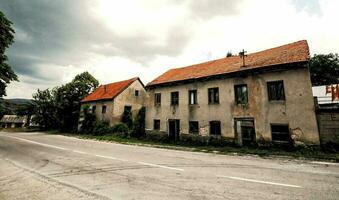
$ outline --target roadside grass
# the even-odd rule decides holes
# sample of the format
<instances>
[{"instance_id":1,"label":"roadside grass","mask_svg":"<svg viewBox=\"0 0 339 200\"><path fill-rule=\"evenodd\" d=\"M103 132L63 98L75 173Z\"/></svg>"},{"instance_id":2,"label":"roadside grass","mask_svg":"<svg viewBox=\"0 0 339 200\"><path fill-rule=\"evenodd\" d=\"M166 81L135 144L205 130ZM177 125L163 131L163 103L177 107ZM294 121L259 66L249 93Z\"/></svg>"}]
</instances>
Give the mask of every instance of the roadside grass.
<instances>
[{"instance_id":1,"label":"roadside grass","mask_svg":"<svg viewBox=\"0 0 339 200\"><path fill-rule=\"evenodd\" d=\"M182 141L175 142L166 140L164 141L151 140L146 138L135 138L131 137L127 138L120 135L113 134L97 136L89 135L77 135L78 138L110 142L114 142L123 144L143 146L179 150L210 153L229 155L238 155L242 156L247 155L253 155L265 158L276 157L283 157L297 159L303 159L324 161L339 162L339 152L334 152L326 151L318 147L305 147L299 148L277 147L246 146L240 147L233 144L223 145L225 146L213 145L202 145L192 144L188 142ZM69 136L74 136L74 134L66 134Z\"/></svg>"},{"instance_id":2,"label":"roadside grass","mask_svg":"<svg viewBox=\"0 0 339 200\"><path fill-rule=\"evenodd\" d=\"M339 152L323 149L317 146L309 146L297 148L279 147L272 146L268 147L258 146L246 146L240 147L232 143L222 144L198 144L187 141L180 141L174 142L167 139L155 139L144 137L140 138L130 137L126 137L120 134L112 134L96 135L84 134L66 133L55 130L43 131L48 134L60 134L65 136L76 137L82 139L86 139L132 145L178 150L209 153L229 155L249 156L247 155L258 156L263 158L282 157L289 159L315 160L322 161L339 162ZM15 129L2 129L2 131L9 132L35 132L41 130L35 129L28 129L19 128Z\"/></svg>"}]
</instances>

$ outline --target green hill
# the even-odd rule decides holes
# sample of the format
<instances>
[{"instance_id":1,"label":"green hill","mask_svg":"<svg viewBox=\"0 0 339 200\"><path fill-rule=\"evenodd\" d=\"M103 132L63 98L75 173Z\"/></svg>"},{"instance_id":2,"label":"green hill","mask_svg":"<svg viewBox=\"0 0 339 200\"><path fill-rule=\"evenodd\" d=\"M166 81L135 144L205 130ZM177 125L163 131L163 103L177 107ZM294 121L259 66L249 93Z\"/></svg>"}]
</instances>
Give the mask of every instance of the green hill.
<instances>
[{"instance_id":1,"label":"green hill","mask_svg":"<svg viewBox=\"0 0 339 200\"><path fill-rule=\"evenodd\" d=\"M32 106L32 100L30 99L18 99L20 98L12 99L4 99L0 98L0 117L1 117L6 114L21 114L28 108Z\"/></svg>"}]
</instances>

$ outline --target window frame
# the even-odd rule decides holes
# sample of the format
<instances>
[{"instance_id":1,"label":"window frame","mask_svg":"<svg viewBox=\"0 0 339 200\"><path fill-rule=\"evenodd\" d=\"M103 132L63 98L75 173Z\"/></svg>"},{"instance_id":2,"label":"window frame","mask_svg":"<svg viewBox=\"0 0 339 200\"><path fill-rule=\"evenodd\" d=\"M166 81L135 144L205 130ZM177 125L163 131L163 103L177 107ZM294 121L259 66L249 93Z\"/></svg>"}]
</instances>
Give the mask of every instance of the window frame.
<instances>
[{"instance_id":1,"label":"window frame","mask_svg":"<svg viewBox=\"0 0 339 200\"><path fill-rule=\"evenodd\" d=\"M198 104L197 99L197 90L189 90L188 93L188 104L191 105L196 105ZM192 95L193 93L193 103L192 101L192 97L191 99Z\"/></svg>"},{"instance_id":2,"label":"window frame","mask_svg":"<svg viewBox=\"0 0 339 200\"><path fill-rule=\"evenodd\" d=\"M96 113L96 105L93 105L92 108L91 113L94 114Z\"/></svg>"},{"instance_id":3,"label":"window frame","mask_svg":"<svg viewBox=\"0 0 339 200\"><path fill-rule=\"evenodd\" d=\"M173 91L175 92L171 92L170 95L170 105L173 106L178 106L179 104L179 92L177 91ZM177 94L177 96L176 97L173 95Z\"/></svg>"},{"instance_id":4,"label":"window frame","mask_svg":"<svg viewBox=\"0 0 339 200\"><path fill-rule=\"evenodd\" d=\"M211 88L208 88L208 104L218 104L220 103L219 98L220 98L219 87L215 87ZM213 99L212 97L213 95Z\"/></svg>"},{"instance_id":5,"label":"window frame","mask_svg":"<svg viewBox=\"0 0 339 200\"><path fill-rule=\"evenodd\" d=\"M154 105L157 106L161 106L161 93L154 93Z\"/></svg>"},{"instance_id":6,"label":"window frame","mask_svg":"<svg viewBox=\"0 0 339 200\"><path fill-rule=\"evenodd\" d=\"M221 121L217 120L211 120L213 121L209 121L209 132L210 136L221 136ZM218 125L218 126L217 130L216 127L211 126L213 125ZM213 130L215 131L212 131ZM215 134L216 133L218 134Z\"/></svg>"},{"instance_id":7,"label":"window frame","mask_svg":"<svg viewBox=\"0 0 339 200\"><path fill-rule=\"evenodd\" d=\"M284 81L282 80L278 80L276 81L269 81L266 83L267 87L267 91L268 101L285 101L286 99L284 84ZM282 91L278 92L282 94L278 95L277 91L281 89L282 89ZM278 85L281 84L280 86Z\"/></svg>"},{"instance_id":8,"label":"window frame","mask_svg":"<svg viewBox=\"0 0 339 200\"><path fill-rule=\"evenodd\" d=\"M189 134L198 135L199 135L200 130L198 129L200 129L199 126L199 121L189 121ZM195 123L196 123L196 127L197 125L196 129L192 129L192 124Z\"/></svg>"},{"instance_id":9,"label":"window frame","mask_svg":"<svg viewBox=\"0 0 339 200\"><path fill-rule=\"evenodd\" d=\"M134 94L137 98L139 95L139 90L135 90L135 94Z\"/></svg>"},{"instance_id":10,"label":"window frame","mask_svg":"<svg viewBox=\"0 0 339 200\"><path fill-rule=\"evenodd\" d=\"M235 102L238 105L247 105L248 103L248 89L247 84L237 84L239 85L234 85ZM240 93L240 94L243 98L243 99L239 101L239 91ZM246 92L245 93L247 94L242 94L245 92L241 89L244 87L246 88ZM239 89L241 90L238 90Z\"/></svg>"}]
</instances>

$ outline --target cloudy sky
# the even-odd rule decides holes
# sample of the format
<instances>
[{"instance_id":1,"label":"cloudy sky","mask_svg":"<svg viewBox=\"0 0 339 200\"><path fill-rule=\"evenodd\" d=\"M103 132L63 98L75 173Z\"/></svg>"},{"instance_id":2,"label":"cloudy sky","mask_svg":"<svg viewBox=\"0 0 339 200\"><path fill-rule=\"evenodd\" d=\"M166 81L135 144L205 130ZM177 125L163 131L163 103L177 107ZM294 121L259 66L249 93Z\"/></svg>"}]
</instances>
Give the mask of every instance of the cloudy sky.
<instances>
[{"instance_id":1,"label":"cloudy sky","mask_svg":"<svg viewBox=\"0 0 339 200\"><path fill-rule=\"evenodd\" d=\"M145 84L170 68L184 66L213 59L224 57L229 50L236 55L243 48L250 53L300 40L307 39L312 54L339 52L339 30L337 26L339 1L335 0L201 0L126 0L122 1L106 0L0 0L0 10L14 23L15 35L15 42L7 52L11 65L21 81L9 84L7 91L7 98L31 98L33 93L39 88L44 89L53 87L70 81L75 75L87 70L103 84L139 76Z\"/></svg>"}]
</instances>

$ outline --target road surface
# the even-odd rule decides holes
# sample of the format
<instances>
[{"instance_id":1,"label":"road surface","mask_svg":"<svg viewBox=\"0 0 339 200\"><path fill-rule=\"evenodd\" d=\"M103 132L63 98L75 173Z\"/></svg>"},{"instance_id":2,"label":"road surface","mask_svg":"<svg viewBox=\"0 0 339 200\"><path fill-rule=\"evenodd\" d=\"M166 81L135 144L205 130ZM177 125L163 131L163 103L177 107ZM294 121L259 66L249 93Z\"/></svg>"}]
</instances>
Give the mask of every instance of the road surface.
<instances>
[{"instance_id":1,"label":"road surface","mask_svg":"<svg viewBox=\"0 0 339 200\"><path fill-rule=\"evenodd\" d=\"M8 133L0 132L0 199L96 199L237 199L330 199L339 199L339 165L335 163L329 163L295 160L285 158L265 159L253 156L232 156L162 149L85 140L58 135L50 135L42 133Z\"/></svg>"}]
</instances>

